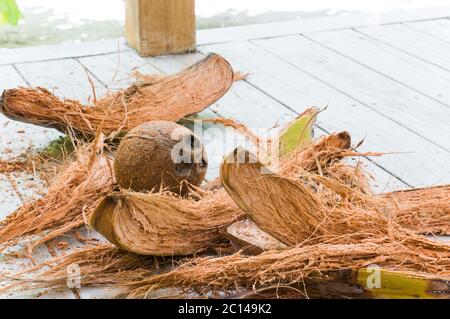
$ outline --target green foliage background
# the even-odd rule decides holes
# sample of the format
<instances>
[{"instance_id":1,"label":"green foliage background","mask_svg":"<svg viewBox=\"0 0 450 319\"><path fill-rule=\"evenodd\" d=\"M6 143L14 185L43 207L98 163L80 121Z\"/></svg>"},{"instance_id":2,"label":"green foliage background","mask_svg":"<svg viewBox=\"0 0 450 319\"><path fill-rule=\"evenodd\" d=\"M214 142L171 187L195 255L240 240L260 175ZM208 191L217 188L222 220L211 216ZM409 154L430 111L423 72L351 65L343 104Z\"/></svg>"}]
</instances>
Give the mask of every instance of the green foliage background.
<instances>
[{"instance_id":1,"label":"green foliage background","mask_svg":"<svg viewBox=\"0 0 450 319\"><path fill-rule=\"evenodd\" d=\"M15 0L0 0L0 25L7 24L9 24L14 26L18 24L18 22L22 17L21 13L19 9Z\"/></svg>"}]
</instances>

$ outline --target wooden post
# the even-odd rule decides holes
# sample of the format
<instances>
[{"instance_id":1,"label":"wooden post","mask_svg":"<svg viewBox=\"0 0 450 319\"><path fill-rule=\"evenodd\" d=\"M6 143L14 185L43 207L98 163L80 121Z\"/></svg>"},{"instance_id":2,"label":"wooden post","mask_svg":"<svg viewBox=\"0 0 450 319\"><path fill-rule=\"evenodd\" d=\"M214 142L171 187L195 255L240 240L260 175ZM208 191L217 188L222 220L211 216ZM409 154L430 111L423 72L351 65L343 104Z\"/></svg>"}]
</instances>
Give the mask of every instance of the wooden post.
<instances>
[{"instance_id":1,"label":"wooden post","mask_svg":"<svg viewBox=\"0 0 450 319\"><path fill-rule=\"evenodd\" d=\"M195 51L196 37L195 0L126 0L126 11L125 34L129 45L134 48L143 56L154 56L166 54L175 54Z\"/></svg>"}]
</instances>

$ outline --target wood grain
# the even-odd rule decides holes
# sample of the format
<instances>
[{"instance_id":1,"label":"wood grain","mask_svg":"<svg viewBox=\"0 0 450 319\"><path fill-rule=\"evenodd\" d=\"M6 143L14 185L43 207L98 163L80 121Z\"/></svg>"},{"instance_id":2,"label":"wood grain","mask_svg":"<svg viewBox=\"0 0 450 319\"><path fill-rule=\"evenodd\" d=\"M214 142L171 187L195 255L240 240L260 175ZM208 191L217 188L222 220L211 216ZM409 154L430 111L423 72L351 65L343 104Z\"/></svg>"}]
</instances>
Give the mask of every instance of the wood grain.
<instances>
[{"instance_id":1,"label":"wood grain","mask_svg":"<svg viewBox=\"0 0 450 319\"><path fill-rule=\"evenodd\" d=\"M189 52L195 50L196 31L195 30L195 5L194 0L126 0L126 15L125 32L129 45L134 48L143 56L156 56L166 54L175 54Z\"/></svg>"}]
</instances>

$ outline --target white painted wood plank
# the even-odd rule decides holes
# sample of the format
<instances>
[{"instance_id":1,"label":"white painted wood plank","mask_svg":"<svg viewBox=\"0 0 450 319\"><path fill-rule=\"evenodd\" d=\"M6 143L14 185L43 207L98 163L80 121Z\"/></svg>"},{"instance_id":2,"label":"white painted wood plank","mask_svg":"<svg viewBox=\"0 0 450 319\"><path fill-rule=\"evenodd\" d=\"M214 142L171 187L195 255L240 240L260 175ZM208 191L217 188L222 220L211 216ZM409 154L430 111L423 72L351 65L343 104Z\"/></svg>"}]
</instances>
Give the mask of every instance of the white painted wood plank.
<instances>
[{"instance_id":1,"label":"white painted wood plank","mask_svg":"<svg viewBox=\"0 0 450 319\"><path fill-rule=\"evenodd\" d=\"M61 98L66 98L79 100L86 104L93 96L93 91L90 83L88 79L87 72L80 63L73 59L59 60L40 62L17 64L17 68L32 87L42 86L50 90ZM97 98L101 97L107 90L91 75L90 75L95 87Z\"/></svg>"},{"instance_id":2,"label":"white painted wood plank","mask_svg":"<svg viewBox=\"0 0 450 319\"><path fill-rule=\"evenodd\" d=\"M337 31L309 34L306 36L354 60L398 81L450 107L450 104L450 73L442 69L400 51L379 41L370 38L352 30Z\"/></svg>"},{"instance_id":3,"label":"white painted wood plank","mask_svg":"<svg viewBox=\"0 0 450 319\"><path fill-rule=\"evenodd\" d=\"M221 99L209 108L222 117L232 118L246 125L256 133L262 136L269 134L270 131L274 132L295 117L298 113L303 111L308 105L299 105L296 112L285 107L251 85L244 81L239 81L234 83L230 91ZM149 61L164 72L174 73L202 58L201 54L190 54L171 57L166 57L150 58ZM407 186L379 167L367 160L363 159L363 163L367 166L367 170L373 173L376 178L374 185L375 192L386 191L406 188ZM318 137L325 132L317 127L317 131ZM215 151L207 147L207 148L208 154ZM242 71L246 71L245 67Z\"/></svg>"},{"instance_id":4,"label":"white painted wood plank","mask_svg":"<svg viewBox=\"0 0 450 319\"><path fill-rule=\"evenodd\" d=\"M104 84L111 89L125 88L131 85L135 81L135 77L132 74L135 70L143 74L156 74L160 72L150 64L143 58L133 51L124 52L93 56L78 59L82 64Z\"/></svg>"},{"instance_id":5,"label":"white painted wood plank","mask_svg":"<svg viewBox=\"0 0 450 319\"><path fill-rule=\"evenodd\" d=\"M17 86L22 86L26 85L26 84L21 77L17 71L11 65L7 65L5 66L0 66L0 91L2 91L9 88L13 88Z\"/></svg>"},{"instance_id":6,"label":"white painted wood plank","mask_svg":"<svg viewBox=\"0 0 450 319\"><path fill-rule=\"evenodd\" d=\"M410 152L406 154L389 155L372 159L377 163L412 186L423 186L450 182L449 153L422 139L408 130L362 105L357 101L322 83L269 53L247 42L233 42L235 43L207 46L202 49L217 52L223 55L232 63L235 68L245 72L250 72L248 82L300 113L307 105L325 106L329 104L329 108L319 116L319 126L330 132L345 130L349 130L355 141L366 139L360 150L366 151L397 152Z\"/></svg>"},{"instance_id":7,"label":"white painted wood plank","mask_svg":"<svg viewBox=\"0 0 450 319\"><path fill-rule=\"evenodd\" d=\"M369 108L377 112L417 134L419 138L425 138L450 152L450 140L448 136L450 117L450 112L449 108L398 83L377 73L301 36L290 36L263 40L256 40L251 42L271 52L282 59L302 70L317 77L324 82L359 101Z\"/></svg>"},{"instance_id":8,"label":"white painted wood plank","mask_svg":"<svg viewBox=\"0 0 450 319\"><path fill-rule=\"evenodd\" d=\"M428 34L435 37L445 41L450 42L450 19L438 19L436 20L423 21L419 22L405 23L406 26Z\"/></svg>"},{"instance_id":9,"label":"white painted wood plank","mask_svg":"<svg viewBox=\"0 0 450 319\"><path fill-rule=\"evenodd\" d=\"M185 68L194 64L201 60L204 56L203 54L196 52L197 53L186 54L172 55L168 55L156 57L149 57L145 59L161 72L165 74L173 74L179 72Z\"/></svg>"},{"instance_id":10,"label":"white painted wood plank","mask_svg":"<svg viewBox=\"0 0 450 319\"><path fill-rule=\"evenodd\" d=\"M450 42L446 42L422 32L407 27L401 24L378 27L360 28L357 31L383 42L401 51L433 64L450 72Z\"/></svg>"},{"instance_id":11,"label":"white painted wood plank","mask_svg":"<svg viewBox=\"0 0 450 319\"><path fill-rule=\"evenodd\" d=\"M76 43L67 43L51 45L27 47L23 48L7 49L6 48L0 49L0 64L10 64L28 62L43 61L69 58L87 56L131 50L126 44L125 38L117 38L115 39L108 39Z\"/></svg>"},{"instance_id":12,"label":"white painted wood plank","mask_svg":"<svg viewBox=\"0 0 450 319\"><path fill-rule=\"evenodd\" d=\"M265 38L302 33L342 29L365 26L387 24L412 21L441 18L450 16L450 6L444 6L427 9L407 10L397 10L381 13L361 13L330 17L307 19L296 21L282 22L232 27L201 30L197 31L197 43L200 45L242 40Z\"/></svg>"}]
</instances>

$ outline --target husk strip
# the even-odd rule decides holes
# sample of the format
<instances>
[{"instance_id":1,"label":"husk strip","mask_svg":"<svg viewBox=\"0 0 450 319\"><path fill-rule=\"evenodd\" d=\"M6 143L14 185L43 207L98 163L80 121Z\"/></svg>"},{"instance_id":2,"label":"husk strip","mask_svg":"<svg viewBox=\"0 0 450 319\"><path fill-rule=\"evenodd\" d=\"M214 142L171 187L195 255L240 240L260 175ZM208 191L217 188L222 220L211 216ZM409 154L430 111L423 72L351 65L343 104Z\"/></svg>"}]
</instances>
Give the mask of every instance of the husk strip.
<instances>
[{"instance_id":1,"label":"husk strip","mask_svg":"<svg viewBox=\"0 0 450 319\"><path fill-rule=\"evenodd\" d=\"M110 94L94 102L93 107L87 107L79 102L67 99L63 101L44 88L21 88L5 90L0 100L0 111L12 119L43 126L53 127L64 132L72 130L93 136L102 125L102 132L108 135L112 133L125 132L145 122L156 120L178 121L185 116L199 112L211 105L220 98L228 91L234 80L234 76L232 68L226 60L217 54L211 54L198 63L177 74L168 76L153 76L142 82L138 82L125 90Z\"/></svg>"},{"instance_id":2,"label":"husk strip","mask_svg":"<svg viewBox=\"0 0 450 319\"><path fill-rule=\"evenodd\" d=\"M384 269L407 272L412 276L437 280L445 282L450 279L450 258L448 254L441 254L418 247L413 250L399 243L379 243L375 240L367 243L351 244L320 244L303 246L299 245L285 250L271 250L256 256L246 256L239 253L228 256L212 258L196 258L183 264L174 270L164 274L153 276L143 280L139 280L128 286L122 295L131 298L144 298L151 292L159 289L173 287L182 287L186 291L194 292L200 295L205 295L211 292L232 292L240 289L254 291L261 287L280 286L302 286L308 280L319 282L334 281L333 271L360 269L373 264L383 265ZM448 286L444 292L448 293Z\"/></svg>"},{"instance_id":3,"label":"husk strip","mask_svg":"<svg viewBox=\"0 0 450 319\"><path fill-rule=\"evenodd\" d=\"M419 230L419 233L428 234L450 235L450 185L432 187L393 192L383 195L389 202L396 214L395 218L397 223L412 230Z\"/></svg>"},{"instance_id":4,"label":"husk strip","mask_svg":"<svg viewBox=\"0 0 450 319\"><path fill-rule=\"evenodd\" d=\"M229 202L225 192L219 190L203 196L199 201L181 198L169 192L152 194L152 193L145 194L126 191L109 195L101 202L94 212L90 220L90 225L104 236L111 242L121 249L143 255L156 255L160 256L169 255L188 255L196 253L216 244L216 243L224 239L220 230L242 217L242 212Z\"/></svg>"}]
</instances>

